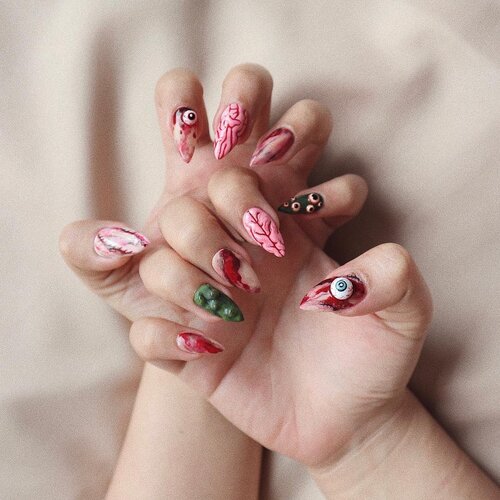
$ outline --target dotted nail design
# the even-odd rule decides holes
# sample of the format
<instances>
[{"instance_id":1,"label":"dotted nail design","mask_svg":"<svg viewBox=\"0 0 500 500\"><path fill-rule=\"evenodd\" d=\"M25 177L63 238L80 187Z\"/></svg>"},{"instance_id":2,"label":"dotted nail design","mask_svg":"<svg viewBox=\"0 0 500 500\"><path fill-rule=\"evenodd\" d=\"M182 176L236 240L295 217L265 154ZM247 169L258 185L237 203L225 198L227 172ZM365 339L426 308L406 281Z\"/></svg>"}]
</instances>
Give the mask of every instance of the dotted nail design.
<instances>
[{"instance_id":1,"label":"dotted nail design","mask_svg":"<svg viewBox=\"0 0 500 500\"><path fill-rule=\"evenodd\" d=\"M321 194L314 192L294 197L283 203L277 210L289 214L310 214L319 211L324 205L324 200Z\"/></svg>"}]
</instances>

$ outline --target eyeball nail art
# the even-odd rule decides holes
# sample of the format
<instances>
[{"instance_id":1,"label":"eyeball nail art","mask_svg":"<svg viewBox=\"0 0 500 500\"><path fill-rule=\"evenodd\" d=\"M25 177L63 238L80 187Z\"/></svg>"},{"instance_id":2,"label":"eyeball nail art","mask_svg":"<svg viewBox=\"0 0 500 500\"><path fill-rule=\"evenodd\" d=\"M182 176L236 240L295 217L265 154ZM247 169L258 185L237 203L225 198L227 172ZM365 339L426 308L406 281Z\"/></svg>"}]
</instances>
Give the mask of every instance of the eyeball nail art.
<instances>
[{"instance_id":1,"label":"eyeball nail art","mask_svg":"<svg viewBox=\"0 0 500 500\"><path fill-rule=\"evenodd\" d=\"M301 310L336 311L352 307L362 301L366 294L366 289L364 284L356 275L349 275L340 277L326 279L318 284L305 295L302 300L300 306Z\"/></svg>"},{"instance_id":2,"label":"eyeball nail art","mask_svg":"<svg viewBox=\"0 0 500 500\"><path fill-rule=\"evenodd\" d=\"M289 214L311 214L320 210L324 205L324 200L321 194L314 192L294 197L283 203L277 210Z\"/></svg>"},{"instance_id":3,"label":"eyeball nail art","mask_svg":"<svg viewBox=\"0 0 500 500\"><path fill-rule=\"evenodd\" d=\"M99 230L94 239L94 250L96 254L102 257L107 257L133 255L142 252L150 242L145 236L130 229L118 227L104 227Z\"/></svg>"},{"instance_id":4,"label":"eyeball nail art","mask_svg":"<svg viewBox=\"0 0 500 500\"><path fill-rule=\"evenodd\" d=\"M198 117L196 111L187 107L181 107L176 110L173 117L173 128L174 140L180 155L184 162L189 163L194 153L198 137Z\"/></svg>"}]
</instances>

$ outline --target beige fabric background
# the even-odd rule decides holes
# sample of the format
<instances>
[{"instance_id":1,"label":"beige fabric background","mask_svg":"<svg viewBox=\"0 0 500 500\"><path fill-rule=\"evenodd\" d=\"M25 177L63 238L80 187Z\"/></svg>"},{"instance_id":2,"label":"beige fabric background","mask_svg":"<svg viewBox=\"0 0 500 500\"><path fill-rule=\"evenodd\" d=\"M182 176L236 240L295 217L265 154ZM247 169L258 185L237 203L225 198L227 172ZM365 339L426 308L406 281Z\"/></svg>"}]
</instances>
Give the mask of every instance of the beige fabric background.
<instances>
[{"instance_id":1,"label":"beige fabric background","mask_svg":"<svg viewBox=\"0 0 500 500\"><path fill-rule=\"evenodd\" d=\"M181 65L195 69L204 83L209 113L215 112L222 79L231 66L241 62L258 62L269 68L275 79L275 116L300 97L320 99L335 115L335 130L315 180L350 171L366 176L372 191L361 218L341 231L331 243L333 254L342 261L382 241L397 241L409 248L421 267L433 291L436 308L434 324L412 384L417 393L458 442L492 475L500 479L499 290L500 25L500 5L495 0L421 0L392 2L388 0L334 0L313 2L163 1L50 0L0 3L0 196L1 265L0 314L0 499L95 499L103 496L127 422L140 367L127 342L127 325L75 280L57 254L58 233L68 221L86 217L117 218L139 228L159 190L163 161L152 97L155 82L166 69ZM299 466L282 457L269 456L262 498L314 500L321 497Z\"/></svg>"}]
</instances>

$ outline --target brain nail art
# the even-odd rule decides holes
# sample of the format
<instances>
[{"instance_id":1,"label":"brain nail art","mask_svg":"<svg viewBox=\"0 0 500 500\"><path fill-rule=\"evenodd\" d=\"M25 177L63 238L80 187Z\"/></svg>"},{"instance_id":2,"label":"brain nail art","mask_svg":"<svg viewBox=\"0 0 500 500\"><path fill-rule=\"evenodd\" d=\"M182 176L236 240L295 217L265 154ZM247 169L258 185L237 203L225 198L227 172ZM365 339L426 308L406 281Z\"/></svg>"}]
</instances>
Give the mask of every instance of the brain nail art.
<instances>
[{"instance_id":1,"label":"brain nail art","mask_svg":"<svg viewBox=\"0 0 500 500\"><path fill-rule=\"evenodd\" d=\"M180 107L174 114L173 121L174 127L173 131L174 137L174 141L181 157L184 162L188 163L193 156L198 137L198 117L195 111L186 107Z\"/></svg>"},{"instance_id":2,"label":"brain nail art","mask_svg":"<svg viewBox=\"0 0 500 500\"><path fill-rule=\"evenodd\" d=\"M355 275L349 275L340 277L327 279L321 282L308 292L301 301L300 308L304 310L335 311L352 307L360 302L366 296L366 291L364 283Z\"/></svg>"},{"instance_id":3,"label":"brain nail art","mask_svg":"<svg viewBox=\"0 0 500 500\"><path fill-rule=\"evenodd\" d=\"M285 254L285 248L283 238L276 224L269 214L257 207L253 207L245 212L243 218L243 224L246 230L256 243L257 243L268 252L278 257L283 257Z\"/></svg>"},{"instance_id":4,"label":"brain nail art","mask_svg":"<svg viewBox=\"0 0 500 500\"><path fill-rule=\"evenodd\" d=\"M240 136L243 135L247 125L248 117L248 113L242 106L237 103L232 103L227 106L221 115L219 124L215 134L214 147L214 154L217 159L221 159L229 153L236 145Z\"/></svg>"},{"instance_id":5,"label":"brain nail art","mask_svg":"<svg viewBox=\"0 0 500 500\"><path fill-rule=\"evenodd\" d=\"M314 192L294 197L283 203L277 210L289 214L310 214L319 211L324 205L324 200L321 194Z\"/></svg>"}]
</instances>

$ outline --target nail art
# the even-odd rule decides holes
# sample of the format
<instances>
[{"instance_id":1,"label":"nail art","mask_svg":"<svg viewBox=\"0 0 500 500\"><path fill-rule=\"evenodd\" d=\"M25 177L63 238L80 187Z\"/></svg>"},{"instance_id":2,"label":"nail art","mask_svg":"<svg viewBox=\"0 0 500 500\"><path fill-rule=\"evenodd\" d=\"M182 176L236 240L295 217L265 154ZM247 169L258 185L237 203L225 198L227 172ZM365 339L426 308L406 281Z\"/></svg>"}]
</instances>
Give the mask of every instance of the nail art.
<instances>
[{"instance_id":1,"label":"nail art","mask_svg":"<svg viewBox=\"0 0 500 500\"><path fill-rule=\"evenodd\" d=\"M209 284L202 284L196 291L193 298L194 303L206 310L210 313L223 319L226 321L239 322L244 320L242 313L236 304L226 295Z\"/></svg>"},{"instance_id":2,"label":"nail art","mask_svg":"<svg viewBox=\"0 0 500 500\"><path fill-rule=\"evenodd\" d=\"M231 151L237 143L238 139L244 132L247 125L248 117L248 113L242 106L237 103L230 103L221 114L219 125L215 133L214 148L215 157L220 160Z\"/></svg>"},{"instance_id":3,"label":"nail art","mask_svg":"<svg viewBox=\"0 0 500 500\"><path fill-rule=\"evenodd\" d=\"M253 154L250 162L250 166L256 166L265 164L282 158L290 148L294 142L294 135L291 130L284 128L278 128L270 133L259 142L254 153Z\"/></svg>"},{"instance_id":4,"label":"nail art","mask_svg":"<svg viewBox=\"0 0 500 500\"><path fill-rule=\"evenodd\" d=\"M277 210L289 214L311 214L321 209L324 204L324 198L318 193L313 192L294 197L283 203Z\"/></svg>"},{"instance_id":5,"label":"nail art","mask_svg":"<svg viewBox=\"0 0 500 500\"><path fill-rule=\"evenodd\" d=\"M327 279L321 282L308 292L301 301L300 308L304 310L313 310L336 311L352 307L360 302L364 297L366 293L365 285L357 276L353 275L339 277Z\"/></svg>"},{"instance_id":6,"label":"nail art","mask_svg":"<svg viewBox=\"0 0 500 500\"><path fill-rule=\"evenodd\" d=\"M266 251L278 257L283 257L285 254L285 248L283 238L276 224L269 214L257 207L249 208L244 214L243 219L243 225L250 236Z\"/></svg>"},{"instance_id":7,"label":"nail art","mask_svg":"<svg viewBox=\"0 0 500 500\"><path fill-rule=\"evenodd\" d=\"M139 233L126 228L116 227L104 227L99 230L94 239L94 250L99 256L106 257L117 255L133 255L142 252L146 246L150 243L146 237Z\"/></svg>"},{"instance_id":8,"label":"nail art","mask_svg":"<svg viewBox=\"0 0 500 500\"><path fill-rule=\"evenodd\" d=\"M257 276L249 264L239 256L227 249L220 249L214 256L212 260L212 265L217 274L235 286L251 293L256 293L260 292L260 283Z\"/></svg>"},{"instance_id":9,"label":"nail art","mask_svg":"<svg viewBox=\"0 0 500 500\"><path fill-rule=\"evenodd\" d=\"M177 346L183 351L190 353L211 354L215 354L223 351L224 349L222 345L215 341L207 338L202 335L190 332L183 332L177 335L176 340Z\"/></svg>"},{"instance_id":10,"label":"nail art","mask_svg":"<svg viewBox=\"0 0 500 500\"><path fill-rule=\"evenodd\" d=\"M177 109L173 117L173 130L174 140L181 157L184 162L189 163L193 155L197 141L198 135L198 120L197 113L191 109L186 107L182 107Z\"/></svg>"}]
</instances>

